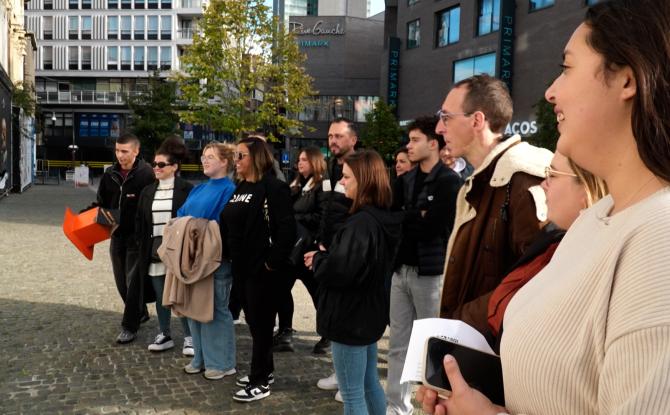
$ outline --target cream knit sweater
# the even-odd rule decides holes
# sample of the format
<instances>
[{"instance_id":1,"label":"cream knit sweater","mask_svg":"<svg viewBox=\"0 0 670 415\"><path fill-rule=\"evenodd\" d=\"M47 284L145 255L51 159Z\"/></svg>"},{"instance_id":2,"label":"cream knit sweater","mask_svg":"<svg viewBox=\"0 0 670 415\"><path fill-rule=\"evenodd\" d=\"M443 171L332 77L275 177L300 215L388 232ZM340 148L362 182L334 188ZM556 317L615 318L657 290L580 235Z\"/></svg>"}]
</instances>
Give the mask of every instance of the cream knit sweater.
<instances>
[{"instance_id":1,"label":"cream knit sweater","mask_svg":"<svg viewBox=\"0 0 670 415\"><path fill-rule=\"evenodd\" d=\"M552 415L557 414L575 415L604 414L657 415L670 414L670 187L612 216L608 216L612 203L611 197L606 197L591 208L583 212L567 233L547 267L517 293L509 305L505 315L501 353L507 409L512 414Z\"/></svg>"}]
</instances>

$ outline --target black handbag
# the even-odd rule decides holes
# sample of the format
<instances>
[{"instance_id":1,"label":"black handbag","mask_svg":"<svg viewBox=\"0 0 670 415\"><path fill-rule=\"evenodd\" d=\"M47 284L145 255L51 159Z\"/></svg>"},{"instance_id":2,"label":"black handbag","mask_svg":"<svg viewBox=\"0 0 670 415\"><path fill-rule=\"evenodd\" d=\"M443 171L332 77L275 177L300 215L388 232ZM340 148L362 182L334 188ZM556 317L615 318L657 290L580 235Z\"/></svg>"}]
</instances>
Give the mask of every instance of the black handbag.
<instances>
[{"instance_id":1,"label":"black handbag","mask_svg":"<svg viewBox=\"0 0 670 415\"><path fill-rule=\"evenodd\" d=\"M161 262L161 258L159 256L157 252L158 249L162 243L163 236L156 236L152 238L151 257L151 262L154 263Z\"/></svg>"},{"instance_id":2,"label":"black handbag","mask_svg":"<svg viewBox=\"0 0 670 415\"><path fill-rule=\"evenodd\" d=\"M304 255L314 244L314 237L310 231L304 226L298 222L296 222L296 241L290 254L289 259L290 263L294 266L300 266L304 261Z\"/></svg>"}]
</instances>

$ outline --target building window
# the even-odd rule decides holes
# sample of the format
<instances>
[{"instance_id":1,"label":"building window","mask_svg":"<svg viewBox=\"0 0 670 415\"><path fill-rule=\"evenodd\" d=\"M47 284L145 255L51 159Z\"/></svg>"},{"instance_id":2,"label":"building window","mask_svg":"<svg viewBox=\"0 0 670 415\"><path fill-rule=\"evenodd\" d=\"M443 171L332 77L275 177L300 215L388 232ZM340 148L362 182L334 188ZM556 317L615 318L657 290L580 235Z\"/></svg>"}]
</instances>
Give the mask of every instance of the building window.
<instances>
[{"instance_id":1,"label":"building window","mask_svg":"<svg viewBox=\"0 0 670 415\"><path fill-rule=\"evenodd\" d=\"M412 21L407 24L407 49L415 48L420 46L420 20L419 19Z\"/></svg>"},{"instance_id":2,"label":"building window","mask_svg":"<svg viewBox=\"0 0 670 415\"><path fill-rule=\"evenodd\" d=\"M51 46L43 46L42 49L42 62L43 60L42 68L45 70L52 70L53 68L53 47Z\"/></svg>"},{"instance_id":3,"label":"building window","mask_svg":"<svg viewBox=\"0 0 670 415\"><path fill-rule=\"evenodd\" d=\"M496 54L494 53L487 54L478 56L457 61L454 61L453 84L462 80L478 74L487 74L495 77L495 71L496 61L495 63Z\"/></svg>"},{"instance_id":4,"label":"building window","mask_svg":"<svg viewBox=\"0 0 670 415\"><path fill-rule=\"evenodd\" d=\"M121 70L131 70L131 47L127 46L129 47L123 46L125 47L121 47Z\"/></svg>"},{"instance_id":5,"label":"building window","mask_svg":"<svg viewBox=\"0 0 670 415\"><path fill-rule=\"evenodd\" d=\"M107 69L110 70L118 70L118 47L116 46L110 46L108 47L107 48Z\"/></svg>"},{"instance_id":6,"label":"building window","mask_svg":"<svg viewBox=\"0 0 670 415\"><path fill-rule=\"evenodd\" d=\"M68 37L71 41L72 40L78 39L79 32L78 27L79 23L79 19L78 16L70 16L69 19L69 33Z\"/></svg>"},{"instance_id":7,"label":"building window","mask_svg":"<svg viewBox=\"0 0 670 415\"><path fill-rule=\"evenodd\" d=\"M147 19L148 20L147 25L147 39L150 40L154 40L158 39L158 16L148 16Z\"/></svg>"},{"instance_id":8,"label":"building window","mask_svg":"<svg viewBox=\"0 0 670 415\"><path fill-rule=\"evenodd\" d=\"M78 9L79 7L79 0L69 0L69 9Z\"/></svg>"},{"instance_id":9,"label":"building window","mask_svg":"<svg viewBox=\"0 0 670 415\"><path fill-rule=\"evenodd\" d=\"M92 20L91 16L82 16L81 19L82 24L81 37L83 39L91 39L92 25Z\"/></svg>"},{"instance_id":10,"label":"building window","mask_svg":"<svg viewBox=\"0 0 670 415\"><path fill-rule=\"evenodd\" d=\"M437 13L437 27L438 27L436 43L437 47L441 47L458 42L459 38L460 22L460 7L453 7L453 8L446 10Z\"/></svg>"},{"instance_id":11,"label":"building window","mask_svg":"<svg viewBox=\"0 0 670 415\"><path fill-rule=\"evenodd\" d=\"M107 8L110 9L118 9L119 5L119 1L117 0L107 0Z\"/></svg>"},{"instance_id":12,"label":"building window","mask_svg":"<svg viewBox=\"0 0 670 415\"><path fill-rule=\"evenodd\" d=\"M78 62L79 62L78 50L78 46L69 46L68 49L68 68L71 70L78 70L79 68Z\"/></svg>"},{"instance_id":13,"label":"building window","mask_svg":"<svg viewBox=\"0 0 670 415\"><path fill-rule=\"evenodd\" d=\"M151 47L147 47L147 70L154 70L158 69L158 47L153 46Z\"/></svg>"},{"instance_id":14,"label":"building window","mask_svg":"<svg viewBox=\"0 0 670 415\"><path fill-rule=\"evenodd\" d=\"M53 8L53 0L43 0L43 6L45 10L52 10Z\"/></svg>"},{"instance_id":15,"label":"building window","mask_svg":"<svg viewBox=\"0 0 670 415\"><path fill-rule=\"evenodd\" d=\"M91 0L82 0L81 4L81 8L84 9L91 9Z\"/></svg>"},{"instance_id":16,"label":"building window","mask_svg":"<svg viewBox=\"0 0 670 415\"><path fill-rule=\"evenodd\" d=\"M158 9L158 0L148 0L148 8L151 9Z\"/></svg>"},{"instance_id":17,"label":"building window","mask_svg":"<svg viewBox=\"0 0 670 415\"><path fill-rule=\"evenodd\" d=\"M318 14L318 0L307 0L307 12L306 12L308 16L317 16Z\"/></svg>"},{"instance_id":18,"label":"building window","mask_svg":"<svg viewBox=\"0 0 670 415\"><path fill-rule=\"evenodd\" d=\"M144 0L134 0L134 8L137 9L143 9L145 8L145 4Z\"/></svg>"},{"instance_id":19,"label":"building window","mask_svg":"<svg viewBox=\"0 0 670 415\"><path fill-rule=\"evenodd\" d=\"M110 39L118 39L118 17L116 16L108 16L107 19L107 38Z\"/></svg>"},{"instance_id":20,"label":"building window","mask_svg":"<svg viewBox=\"0 0 670 415\"><path fill-rule=\"evenodd\" d=\"M131 39L131 24L132 24L130 16L122 16L121 19L121 39Z\"/></svg>"},{"instance_id":21,"label":"building window","mask_svg":"<svg viewBox=\"0 0 670 415\"><path fill-rule=\"evenodd\" d=\"M161 9L172 9L172 0L161 0Z\"/></svg>"},{"instance_id":22,"label":"building window","mask_svg":"<svg viewBox=\"0 0 670 415\"><path fill-rule=\"evenodd\" d=\"M134 37L135 40L144 40L145 36L145 17L143 16L135 16L135 20Z\"/></svg>"},{"instance_id":23,"label":"building window","mask_svg":"<svg viewBox=\"0 0 670 415\"><path fill-rule=\"evenodd\" d=\"M161 16L161 35L160 33L161 40L169 40L171 39L172 27L171 22L172 24L172 20L171 16Z\"/></svg>"},{"instance_id":24,"label":"building window","mask_svg":"<svg viewBox=\"0 0 670 415\"><path fill-rule=\"evenodd\" d=\"M554 0L530 0L529 5L529 11L532 11L541 9L553 6L555 2Z\"/></svg>"},{"instance_id":25,"label":"building window","mask_svg":"<svg viewBox=\"0 0 670 415\"><path fill-rule=\"evenodd\" d=\"M498 31L500 26L500 0L479 0L478 32L478 35L484 35L493 32Z\"/></svg>"},{"instance_id":26,"label":"building window","mask_svg":"<svg viewBox=\"0 0 670 415\"><path fill-rule=\"evenodd\" d=\"M89 46L82 46L81 49L82 60L81 63L81 69L84 70L91 70L91 47Z\"/></svg>"},{"instance_id":27,"label":"building window","mask_svg":"<svg viewBox=\"0 0 670 415\"><path fill-rule=\"evenodd\" d=\"M172 47L169 46L165 47L161 47L160 50L160 69L163 70L170 70L171 68L171 48Z\"/></svg>"},{"instance_id":28,"label":"building window","mask_svg":"<svg viewBox=\"0 0 670 415\"><path fill-rule=\"evenodd\" d=\"M132 0L121 0L121 8L124 9L131 9L132 7Z\"/></svg>"},{"instance_id":29,"label":"building window","mask_svg":"<svg viewBox=\"0 0 670 415\"><path fill-rule=\"evenodd\" d=\"M144 66L145 55L144 52L144 47L142 46L136 46L134 49L134 65L133 69L141 71L145 69Z\"/></svg>"},{"instance_id":30,"label":"building window","mask_svg":"<svg viewBox=\"0 0 670 415\"><path fill-rule=\"evenodd\" d=\"M43 16L43 39L48 40L54 39L53 38L53 17L51 16Z\"/></svg>"}]
</instances>

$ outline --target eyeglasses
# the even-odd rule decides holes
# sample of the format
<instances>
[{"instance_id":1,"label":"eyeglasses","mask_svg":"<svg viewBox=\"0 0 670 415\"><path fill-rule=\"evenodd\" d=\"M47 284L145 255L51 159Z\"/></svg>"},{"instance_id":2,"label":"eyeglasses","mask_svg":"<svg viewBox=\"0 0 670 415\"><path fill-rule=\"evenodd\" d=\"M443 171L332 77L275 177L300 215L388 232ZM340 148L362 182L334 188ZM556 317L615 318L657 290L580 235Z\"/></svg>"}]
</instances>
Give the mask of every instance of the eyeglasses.
<instances>
[{"instance_id":1,"label":"eyeglasses","mask_svg":"<svg viewBox=\"0 0 670 415\"><path fill-rule=\"evenodd\" d=\"M474 113L453 113L445 111L441 109L436 112L436 117L437 115L444 124L445 124L451 119L457 116L463 116L468 117L472 115Z\"/></svg>"},{"instance_id":2,"label":"eyeglasses","mask_svg":"<svg viewBox=\"0 0 670 415\"><path fill-rule=\"evenodd\" d=\"M209 156L201 156L200 158L201 162L209 161L213 161L218 160L216 156L212 155L207 155Z\"/></svg>"},{"instance_id":3,"label":"eyeglasses","mask_svg":"<svg viewBox=\"0 0 670 415\"><path fill-rule=\"evenodd\" d=\"M548 167L545 167L545 180L546 178L548 182L550 180L548 179L556 178L556 176L561 176L572 177L577 178L578 177L575 173L564 172L552 169L550 166L546 166Z\"/></svg>"},{"instance_id":4,"label":"eyeglasses","mask_svg":"<svg viewBox=\"0 0 670 415\"><path fill-rule=\"evenodd\" d=\"M166 167L167 166L173 165L175 163L157 162L152 162L151 165L154 168L158 167L158 168L162 169Z\"/></svg>"},{"instance_id":5,"label":"eyeglasses","mask_svg":"<svg viewBox=\"0 0 670 415\"><path fill-rule=\"evenodd\" d=\"M234 152L234 159L238 161L240 161L245 157L249 155L249 153L239 152Z\"/></svg>"}]
</instances>

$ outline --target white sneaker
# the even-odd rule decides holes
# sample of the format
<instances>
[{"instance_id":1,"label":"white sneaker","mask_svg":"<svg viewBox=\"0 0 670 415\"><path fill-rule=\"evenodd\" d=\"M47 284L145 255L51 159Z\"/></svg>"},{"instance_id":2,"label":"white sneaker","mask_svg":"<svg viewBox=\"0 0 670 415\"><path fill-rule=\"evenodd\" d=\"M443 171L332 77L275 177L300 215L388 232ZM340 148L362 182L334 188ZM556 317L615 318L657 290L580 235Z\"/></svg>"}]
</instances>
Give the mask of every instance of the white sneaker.
<instances>
[{"instance_id":1,"label":"white sneaker","mask_svg":"<svg viewBox=\"0 0 670 415\"><path fill-rule=\"evenodd\" d=\"M188 336L184 338L182 353L185 356L194 356L194 351L192 337Z\"/></svg>"},{"instance_id":2,"label":"white sneaker","mask_svg":"<svg viewBox=\"0 0 670 415\"><path fill-rule=\"evenodd\" d=\"M334 399L338 402L343 403L343 399L340 391L338 390L336 394L335 395Z\"/></svg>"},{"instance_id":3,"label":"white sneaker","mask_svg":"<svg viewBox=\"0 0 670 415\"><path fill-rule=\"evenodd\" d=\"M338 390L339 388L336 373L332 373L331 375L325 378L320 379L317 383L317 387L323 390Z\"/></svg>"},{"instance_id":4,"label":"white sneaker","mask_svg":"<svg viewBox=\"0 0 670 415\"><path fill-rule=\"evenodd\" d=\"M235 368L233 368L227 371L222 371L214 369L206 369L203 376L207 379L210 380L219 380L224 378L224 377L236 374L237 372Z\"/></svg>"},{"instance_id":5,"label":"white sneaker","mask_svg":"<svg viewBox=\"0 0 670 415\"><path fill-rule=\"evenodd\" d=\"M153 343L148 346L148 350L156 352L164 351L170 349L174 347L174 342L170 336L166 336L161 331L156 337Z\"/></svg>"}]
</instances>

